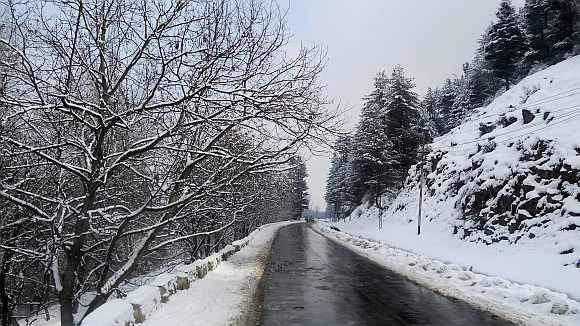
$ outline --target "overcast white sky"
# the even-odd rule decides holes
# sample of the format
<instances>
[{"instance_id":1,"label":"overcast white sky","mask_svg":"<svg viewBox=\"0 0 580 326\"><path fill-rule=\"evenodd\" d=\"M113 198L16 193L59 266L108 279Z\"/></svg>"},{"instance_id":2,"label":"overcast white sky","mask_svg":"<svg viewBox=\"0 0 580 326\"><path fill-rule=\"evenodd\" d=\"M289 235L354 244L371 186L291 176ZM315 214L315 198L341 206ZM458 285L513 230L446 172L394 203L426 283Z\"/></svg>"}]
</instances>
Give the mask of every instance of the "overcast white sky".
<instances>
[{"instance_id":1,"label":"overcast white sky","mask_svg":"<svg viewBox=\"0 0 580 326\"><path fill-rule=\"evenodd\" d=\"M352 109L346 118L351 129L355 126L360 112L361 100L371 89L375 74L382 70L390 70L397 64L401 64L410 76L416 78L417 92L422 95L427 87L439 85L447 76L460 73L462 63L470 60L476 48L476 41L493 19L500 0L280 0L282 6L288 7L288 24L295 43L316 44L323 46L328 51L328 63L322 78L327 87L328 97ZM310 157L308 162L311 208L324 209L325 205L323 198L329 165L328 157ZM513 2L519 4L525 0L517 0Z\"/></svg>"}]
</instances>

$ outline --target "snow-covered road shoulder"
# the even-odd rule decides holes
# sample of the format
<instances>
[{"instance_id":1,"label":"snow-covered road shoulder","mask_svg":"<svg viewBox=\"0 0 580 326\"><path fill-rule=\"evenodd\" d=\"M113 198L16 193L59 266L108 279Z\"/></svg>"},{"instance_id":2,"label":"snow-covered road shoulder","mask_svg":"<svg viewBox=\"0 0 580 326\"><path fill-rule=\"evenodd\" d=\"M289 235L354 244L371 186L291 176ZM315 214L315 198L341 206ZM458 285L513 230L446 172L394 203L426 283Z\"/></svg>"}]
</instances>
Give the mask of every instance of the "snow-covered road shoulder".
<instances>
[{"instance_id":1,"label":"snow-covered road shoulder","mask_svg":"<svg viewBox=\"0 0 580 326\"><path fill-rule=\"evenodd\" d=\"M281 222L262 226L247 237L232 245L241 249L226 259L216 259L212 256L200 262L180 267L175 276L169 275L160 278L157 285L148 285L129 294L128 298L134 298L134 300L118 300L106 304L87 317L82 326L100 325L104 326L141 324L147 326L181 326L242 325L256 317L253 305L258 285L267 263L273 239L280 228L297 222ZM179 278L191 280L185 285L179 285ZM169 289L170 295L163 299L164 289ZM222 257L223 253L215 254Z\"/></svg>"},{"instance_id":2,"label":"snow-covered road shoulder","mask_svg":"<svg viewBox=\"0 0 580 326\"><path fill-rule=\"evenodd\" d=\"M265 268L271 245L277 231L282 227L290 224L293 222L282 222L263 226L251 235L248 245L210 273L203 279L193 283L190 289L177 294L171 298L170 302L151 316L143 325L150 326L163 326L170 325L175 326L216 325L243 325L253 312L251 307L258 284Z\"/></svg>"},{"instance_id":3,"label":"snow-covered road shoulder","mask_svg":"<svg viewBox=\"0 0 580 326\"><path fill-rule=\"evenodd\" d=\"M415 253L391 246L386 243L343 232L337 232L330 229L330 225L318 224L313 227L322 234L383 266L443 295L456 298L469 303L481 309L486 310L513 322L524 325L580 325L580 303L571 299L565 294L559 293L540 287L512 282L505 279L473 272L467 267L426 257Z\"/></svg>"}]
</instances>

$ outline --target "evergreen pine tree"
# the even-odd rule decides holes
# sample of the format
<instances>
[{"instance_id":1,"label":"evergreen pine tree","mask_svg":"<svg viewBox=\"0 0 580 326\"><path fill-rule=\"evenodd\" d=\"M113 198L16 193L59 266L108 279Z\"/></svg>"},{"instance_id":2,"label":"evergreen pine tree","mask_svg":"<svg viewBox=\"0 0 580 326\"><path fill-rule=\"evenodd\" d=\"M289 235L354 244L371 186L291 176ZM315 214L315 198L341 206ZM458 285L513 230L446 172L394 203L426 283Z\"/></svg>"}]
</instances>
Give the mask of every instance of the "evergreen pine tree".
<instances>
[{"instance_id":1,"label":"evergreen pine tree","mask_svg":"<svg viewBox=\"0 0 580 326\"><path fill-rule=\"evenodd\" d=\"M465 117L467 116L475 109L482 106L487 98L494 93L488 94L486 93L487 87L485 78L485 74L474 58L474 64L465 63L463 67L463 74L461 78L453 80L454 95L455 93L454 101L449 116L446 120L449 129L453 128L461 124Z\"/></svg>"},{"instance_id":2,"label":"evergreen pine tree","mask_svg":"<svg viewBox=\"0 0 580 326\"><path fill-rule=\"evenodd\" d=\"M384 101L387 89L388 78L383 71L375 76L374 90L365 98L365 102L361 110L361 118L356 130L353 141L353 146L354 154L351 163L351 169L349 177L349 181L350 187L349 192L352 196L353 201L358 204L361 203L364 195L368 190L369 182L374 179L380 172L382 160L382 153L389 148L381 124L381 110L384 106Z\"/></svg>"},{"instance_id":3,"label":"evergreen pine tree","mask_svg":"<svg viewBox=\"0 0 580 326\"><path fill-rule=\"evenodd\" d=\"M385 73L381 71L375 79L374 89L369 96L366 97L364 105L361 111L361 118L354 137L353 144L354 149L349 178L350 191L356 204L361 203L365 193L370 192L377 192L383 182L380 180L385 177L385 171L390 171L391 162L388 154L392 148L392 144L387 134L383 119L387 95L389 88L389 79Z\"/></svg>"},{"instance_id":4,"label":"evergreen pine tree","mask_svg":"<svg viewBox=\"0 0 580 326\"><path fill-rule=\"evenodd\" d=\"M386 133L390 142L389 146L391 147L388 152L383 154L387 157L386 163L391 170L382 181L381 189L396 189L401 186L407 175L408 170L417 160L417 151L420 144L424 141L424 132L421 127L421 117L419 111L419 104L418 95L412 90L415 86L413 79L405 76L402 66L396 66L393 71L389 80L389 86L388 99L386 102L386 111L384 117L386 129Z\"/></svg>"},{"instance_id":5,"label":"evergreen pine tree","mask_svg":"<svg viewBox=\"0 0 580 326\"><path fill-rule=\"evenodd\" d=\"M577 36L578 10L576 0L527 0L523 9L524 17L524 24L529 47L524 59L525 69L528 70L533 64L542 63L546 63L551 64L562 60L569 53L573 50Z\"/></svg>"},{"instance_id":6,"label":"evergreen pine tree","mask_svg":"<svg viewBox=\"0 0 580 326\"><path fill-rule=\"evenodd\" d=\"M437 113L437 90L433 90L433 89L429 87L420 105L420 112L423 120L426 124L430 135L434 136L438 135L436 124L438 118Z\"/></svg>"},{"instance_id":7,"label":"evergreen pine tree","mask_svg":"<svg viewBox=\"0 0 580 326\"><path fill-rule=\"evenodd\" d=\"M464 117L473 109L472 102L472 93L473 89L471 84L471 80L469 74L469 64L465 63L463 67L463 73L461 77L454 80L454 90L455 96L454 101L451 108L450 114L447 120L449 128L453 128L461 124Z\"/></svg>"},{"instance_id":8,"label":"evergreen pine tree","mask_svg":"<svg viewBox=\"0 0 580 326\"><path fill-rule=\"evenodd\" d=\"M554 62L564 59L566 55L570 53L574 47L574 38L576 30L577 18L577 12L576 5L574 0L552 0L550 8L551 15L548 24L548 30L547 37L554 50Z\"/></svg>"},{"instance_id":9,"label":"evergreen pine tree","mask_svg":"<svg viewBox=\"0 0 580 326\"><path fill-rule=\"evenodd\" d=\"M547 29L548 10L550 6L550 2L546 0L526 0L523 10L524 25L529 48L525 55L524 60L525 64L529 66L536 63L544 62L549 57L551 49L545 34Z\"/></svg>"},{"instance_id":10,"label":"evergreen pine tree","mask_svg":"<svg viewBox=\"0 0 580 326\"><path fill-rule=\"evenodd\" d=\"M328 178L325 199L327 203L328 209L332 214L333 218L338 219L343 218L349 214L351 206L349 192L349 163L351 155L351 136L343 136L338 138L335 145L335 152L331 160L331 166Z\"/></svg>"},{"instance_id":11,"label":"evergreen pine tree","mask_svg":"<svg viewBox=\"0 0 580 326\"><path fill-rule=\"evenodd\" d=\"M306 180L307 174L306 166L301 157L299 156L290 160L289 163L292 168L289 172L289 174L291 185L290 204L293 219L297 220L302 217L304 210L308 209L309 205L309 200L308 189Z\"/></svg>"},{"instance_id":12,"label":"evergreen pine tree","mask_svg":"<svg viewBox=\"0 0 580 326\"><path fill-rule=\"evenodd\" d=\"M471 105L475 108L477 108L485 105L487 101L497 93L502 87L501 80L495 76L489 68L485 59L484 56L482 45L480 45L480 49L478 49L470 67L469 75L470 83L470 87ZM479 41L483 43L483 40Z\"/></svg>"},{"instance_id":13,"label":"evergreen pine tree","mask_svg":"<svg viewBox=\"0 0 580 326\"><path fill-rule=\"evenodd\" d=\"M380 208L380 198L386 192L394 192L401 187L406 178L409 167L417 162L418 150L421 143L426 141L428 130L423 127L424 123L421 118L418 95L413 91L414 85L413 79L405 76L403 68L397 65L389 77L384 73L378 74L375 80L374 89L365 99L364 105L361 111L361 120L354 135L352 143L351 157L345 166L344 173L346 182L350 187L346 195L352 205L361 203L365 194L372 196L376 203ZM337 168L333 173L339 173Z\"/></svg>"},{"instance_id":14,"label":"evergreen pine tree","mask_svg":"<svg viewBox=\"0 0 580 326\"><path fill-rule=\"evenodd\" d=\"M502 88L503 84L501 79L497 76L494 73L490 62L485 59L486 53L486 49L489 45L490 41L490 35L493 25L492 23L485 31L478 40L478 47L476 50L475 55L470 66L470 77L472 81L472 86L474 91L472 95L477 107L484 105L491 98Z\"/></svg>"},{"instance_id":15,"label":"evergreen pine tree","mask_svg":"<svg viewBox=\"0 0 580 326\"><path fill-rule=\"evenodd\" d=\"M340 173L340 169L341 165L336 153L335 153L331 160L331 164L327 181L326 187L325 200L327 204L327 211L330 211L333 218L337 220L340 218L340 207L342 204L339 186L341 177Z\"/></svg>"},{"instance_id":16,"label":"evergreen pine tree","mask_svg":"<svg viewBox=\"0 0 580 326\"><path fill-rule=\"evenodd\" d=\"M508 89L525 50L525 44L526 40L519 24L519 18L514 8L509 0L503 0L497 13L497 22L493 24L489 34L489 43L485 49L485 59L490 62L490 66L496 76L504 81L504 86Z\"/></svg>"},{"instance_id":17,"label":"evergreen pine tree","mask_svg":"<svg viewBox=\"0 0 580 326\"><path fill-rule=\"evenodd\" d=\"M454 84L452 80L448 78L445 82L442 88L441 88L437 97L437 114L436 127L440 135L444 134L450 131L453 126L449 122L451 115L456 96L456 90Z\"/></svg>"}]
</instances>

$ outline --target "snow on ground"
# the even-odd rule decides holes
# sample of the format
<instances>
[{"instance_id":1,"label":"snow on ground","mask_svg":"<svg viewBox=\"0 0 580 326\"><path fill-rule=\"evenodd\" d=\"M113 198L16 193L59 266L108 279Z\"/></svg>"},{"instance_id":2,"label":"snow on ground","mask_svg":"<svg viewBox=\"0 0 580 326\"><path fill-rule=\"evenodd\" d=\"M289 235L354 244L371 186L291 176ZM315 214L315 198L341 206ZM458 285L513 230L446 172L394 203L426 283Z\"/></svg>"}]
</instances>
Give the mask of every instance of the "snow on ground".
<instances>
[{"instance_id":1,"label":"snow on ground","mask_svg":"<svg viewBox=\"0 0 580 326\"><path fill-rule=\"evenodd\" d=\"M393 228L389 230L378 231L375 223L365 219L350 223L324 223L315 227L328 237L419 284L427 287L447 296L454 297L522 325L580 325L580 303L569 298L566 294L560 293L541 287L513 281L503 277L494 276L486 273L492 267L491 271L501 272L494 275L505 275L504 268L512 272L522 268L522 275L530 266L520 266L516 252L502 251L494 253L460 240L451 241L429 235L429 228L422 237L413 236L414 229L411 224L406 228ZM330 229L331 224L346 232L337 232ZM540 263L533 267L540 268L539 276L545 271ZM412 250L401 249L397 247L412 248Z\"/></svg>"},{"instance_id":2,"label":"snow on ground","mask_svg":"<svg viewBox=\"0 0 580 326\"><path fill-rule=\"evenodd\" d=\"M143 325L148 326L167 325L176 326L185 325L189 326L202 325L206 326L217 325L235 325L248 315L253 294L256 289L257 283L265 267L264 263L275 235L280 228L296 222L280 222L262 226L249 235L246 239L235 242L240 243L249 240L248 244L201 279L193 281L188 290L178 291L170 297L166 304L160 303L160 294L156 283L165 283L164 278L170 274L155 274L144 276L141 282L149 284L134 288L124 300L112 299L115 304L109 304L100 311L96 311L83 321L83 326L102 325L106 323L115 324L114 320L133 320L133 302L141 305L141 311L147 318ZM29 321L30 325L37 326L60 326L59 313L59 306L55 305L49 308L50 321L46 321L43 313L33 321ZM20 324L26 324L26 320L21 320ZM183 266L186 271L189 266Z\"/></svg>"},{"instance_id":3,"label":"snow on ground","mask_svg":"<svg viewBox=\"0 0 580 326\"><path fill-rule=\"evenodd\" d=\"M504 278L516 282L541 286L558 292L565 293L574 299L580 302L580 269L562 266L568 261L566 255L560 255L554 252L551 246L542 240L521 242L515 245L504 242L489 245L462 240L451 233L447 224L436 221L422 220L422 235L417 237L416 205L412 205L413 209L409 209L408 213L414 213L409 220L383 216L383 229L378 231L378 210L373 207L366 212L365 217L334 223L338 228L349 233L384 242L396 248L401 248L425 256L445 262L451 262L468 267L472 267L474 271L489 275L500 275ZM579 239L577 237L574 244L578 246Z\"/></svg>"},{"instance_id":4,"label":"snow on ground","mask_svg":"<svg viewBox=\"0 0 580 326\"><path fill-rule=\"evenodd\" d=\"M212 326L235 325L242 322L251 307L252 299L258 282L264 270L266 259L270 249L271 243L278 229L294 222L281 222L263 226L252 234L249 244L201 280L193 282L189 290L179 292L170 298L169 302L145 321L144 326L193 326L197 325Z\"/></svg>"}]
</instances>

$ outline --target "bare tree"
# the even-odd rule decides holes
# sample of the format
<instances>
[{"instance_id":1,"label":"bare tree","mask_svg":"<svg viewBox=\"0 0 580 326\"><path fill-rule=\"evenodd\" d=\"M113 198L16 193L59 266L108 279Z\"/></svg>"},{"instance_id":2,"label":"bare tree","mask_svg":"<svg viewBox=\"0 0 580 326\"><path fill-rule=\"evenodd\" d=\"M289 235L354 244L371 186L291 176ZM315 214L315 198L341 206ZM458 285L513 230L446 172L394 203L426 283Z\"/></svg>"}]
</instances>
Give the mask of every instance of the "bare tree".
<instances>
[{"instance_id":1,"label":"bare tree","mask_svg":"<svg viewBox=\"0 0 580 326\"><path fill-rule=\"evenodd\" d=\"M96 293L76 322L106 301L130 277L139 273L143 262L200 236L217 235L240 221L249 207L256 207L256 197L242 189L263 175L278 172L300 148L323 140L335 127L336 115L325 110L318 77L324 59L319 50L300 48L293 57L286 51L288 39L282 15L274 4L257 1L214 0L148 1L103 0L39 1L4 3L10 14L10 36L1 38L0 43L9 54L0 58L0 67L4 72L4 90L0 96L0 103L5 109L1 125L13 132L1 134L3 169L11 175L0 179L0 197L25 213L10 226L34 223L44 236L44 249L33 253L47 265L60 306L62 325L75 325L74 314L82 296L88 291ZM190 224L190 229L175 228ZM6 246L15 252L18 246Z\"/></svg>"}]
</instances>

